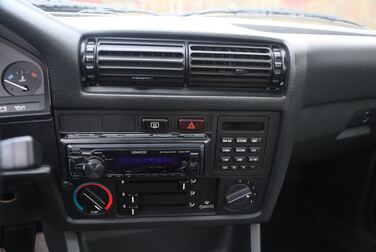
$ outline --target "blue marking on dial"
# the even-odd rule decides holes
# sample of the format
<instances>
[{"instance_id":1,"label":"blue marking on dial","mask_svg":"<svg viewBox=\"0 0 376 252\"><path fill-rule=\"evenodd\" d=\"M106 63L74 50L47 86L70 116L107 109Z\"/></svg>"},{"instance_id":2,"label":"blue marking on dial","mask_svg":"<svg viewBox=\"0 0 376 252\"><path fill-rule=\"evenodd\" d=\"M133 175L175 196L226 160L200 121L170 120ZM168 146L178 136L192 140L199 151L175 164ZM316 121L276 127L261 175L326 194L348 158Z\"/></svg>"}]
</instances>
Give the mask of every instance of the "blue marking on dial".
<instances>
[{"instance_id":1,"label":"blue marking on dial","mask_svg":"<svg viewBox=\"0 0 376 252\"><path fill-rule=\"evenodd\" d=\"M84 209L83 208L79 203L77 197L77 193L79 188L80 190L80 186L78 187L77 187L73 194L73 201L76 207L79 211L83 212Z\"/></svg>"},{"instance_id":2,"label":"blue marking on dial","mask_svg":"<svg viewBox=\"0 0 376 252\"><path fill-rule=\"evenodd\" d=\"M11 73L8 77L9 80L13 79L14 77L13 73L12 75Z\"/></svg>"}]
</instances>

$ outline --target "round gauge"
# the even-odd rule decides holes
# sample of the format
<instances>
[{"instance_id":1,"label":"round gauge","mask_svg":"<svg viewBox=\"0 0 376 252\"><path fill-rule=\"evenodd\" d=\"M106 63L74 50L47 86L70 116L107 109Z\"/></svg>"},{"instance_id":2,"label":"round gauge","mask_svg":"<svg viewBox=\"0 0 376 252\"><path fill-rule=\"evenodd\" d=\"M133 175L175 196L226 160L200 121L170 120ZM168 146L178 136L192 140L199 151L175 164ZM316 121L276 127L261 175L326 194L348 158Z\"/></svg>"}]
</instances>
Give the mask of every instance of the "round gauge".
<instances>
[{"instance_id":1,"label":"round gauge","mask_svg":"<svg viewBox=\"0 0 376 252\"><path fill-rule=\"evenodd\" d=\"M7 68L3 74L2 83L6 91L10 94L14 96L18 96L27 95L33 94L39 89L43 82L43 77L39 67L32 63L28 62L15 62L7 67Z\"/></svg>"}]
</instances>

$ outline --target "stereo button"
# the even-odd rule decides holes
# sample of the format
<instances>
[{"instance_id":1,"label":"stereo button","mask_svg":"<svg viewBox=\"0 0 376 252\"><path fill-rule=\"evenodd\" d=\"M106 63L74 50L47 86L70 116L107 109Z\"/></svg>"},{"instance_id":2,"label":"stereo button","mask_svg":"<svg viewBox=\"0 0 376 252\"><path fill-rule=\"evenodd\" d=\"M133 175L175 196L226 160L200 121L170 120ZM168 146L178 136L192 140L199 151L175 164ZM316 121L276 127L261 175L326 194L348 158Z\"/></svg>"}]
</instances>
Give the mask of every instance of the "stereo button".
<instances>
[{"instance_id":1,"label":"stereo button","mask_svg":"<svg viewBox=\"0 0 376 252\"><path fill-rule=\"evenodd\" d=\"M249 165L249 169L252 170L257 170L258 168L258 166L256 165Z\"/></svg>"},{"instance_id":2,"label":"stereo button","mask_svg":"<svg viewBox=\"0 0 376 252\"><path fill-rule=\"evenodd\" d=\"M243 156L235 156L234 158L236 162L244 162L245 161L245 157Z\"/></svg>"},{"instance_id":3,"label":"stereo button","mask_svg":"<svg viewBox=\"0 0 376 252\"><path fill-rule=\"evenodd\" d=\"M250 156L249 158L248 156L248 161L251 162L258 162L259 161L259 157L257 156Z\"/></svg>"},{"instance_id":4,"label":"stereo button","mask_svg":"<svg viewBox=\"0 0 376 252\"><path fill-rule=\"evenodd\" d=\"M250 141L252 142L250 143L261 143L262 142L262 138L260 137L252 137Z\"/></svg>"},{"instance_id":5,"label":"stereo button","mask_svg":"<svg viewBox=\"0 0 376 252\"><path fill-rule=\"evenodd\" d=\"M223 170L228 170L229 168L229 166L227 165L222 165L221 168Z\"/></svg>"},{"instance_id":6,"label":"stereo button","mask_svg":"<svg viewBox=\"0 0 376 252\"><path fill-rule=\"evenodd\" d=\"M155 132L160 131L164 131L168 130L168 119L164 118L142 118L141 122L141 126L143 130L148 131L153 131Z\"/></svg>"},{"instance_id":7,"label":"stereo button","mask_svg":"<svg viewBox=\"0 0 376 252\"><path fill-rule=\"evenodd\" d=\"M247 170L248 166L246 165L240 165L240 169L243 170Z\"/></svg>"},{"instance_id":8,"label":"stereo button","mask_svg":"<svg viewBox=\"0 0 376 252\"><path fill-rule=\"evenodd\" d=\"M221 152L226 153L230 153L232 150L232 148L230 147L221 147Z\"/></svg>"},{"instance_id":9,"label":"stereo button","mask_svg":"<svg viewBox=\"0 0 376 252\"><path fill-rule=\"evenodd\" d=\"M259 147L250 147L250 152L253 153L259 153L261 148Z\"/></svg>"},{"instance_id":10,"label":"stereo button","mask_svg":"<svg viewBox=\"0 0 376 252\"><path fill-rule=\"evenodd\" d=\"M234 150L238 153L242 153L246 152L246 148L244 147L238 147Z\"/></svg>"},{"instance_id":11,"label":"stereo button","mask_svg":"<svg viewBox=\"0 0 376 252\"><path fill-rule=\"evenodd\" d=\"M238 166L236 165L231 165L231 169L233 170L237 170L238 168Z\"/></svg>"},{"instance_id":12,"label":"stereo button","mask_svg":"<svg viewBox=\"0 0 376 252\"><path fill-rule=\"evenodd\" d=\"M236 140L237 143L247 143L247 138L245 137L237 137Z\"/></svg>"},{"instance_id":13,"label":"stereo button","mask_svg":"<svg viewBox=\"0 0 376 252\"><path fill-rule=\"evenodd\" d=\"M222 139L222 143L232 143L233 142L233 138L231 137L222 137L221 141Z\"/></svg>"},{"instance_id":14,"label":"stereo button","mask_svg":"<svg viewBox=\"0 0 376 252\"><path fill-rule=\"evenodd\" d=\"M221 156L220 159L222 162L227 162L231 161L231 157L227 156Z\"/></svg>"}]
</instances>

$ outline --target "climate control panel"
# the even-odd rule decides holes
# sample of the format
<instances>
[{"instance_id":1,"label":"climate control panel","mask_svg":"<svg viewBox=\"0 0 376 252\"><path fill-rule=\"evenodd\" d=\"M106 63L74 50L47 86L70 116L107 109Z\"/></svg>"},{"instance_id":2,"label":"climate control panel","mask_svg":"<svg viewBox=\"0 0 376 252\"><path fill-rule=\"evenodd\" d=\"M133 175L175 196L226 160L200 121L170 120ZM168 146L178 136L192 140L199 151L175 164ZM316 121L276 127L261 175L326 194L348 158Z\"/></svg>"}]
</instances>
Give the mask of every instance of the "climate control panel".
<instances>
[{"instance_id":1,"label":"climate control panel","mask_svg":"<svg viewBox=\"0 0 376 252\"><path fill-rule=\"evenodd\" d=\"M77 183L72 190L66 192L66 197L69 207L71 216L78 219L87 218L123 218L190 215L242 214L247 214L255 212L259 209L264 191L265 182L264 178L211 179L209 178L193 178L189 179L144 179L136 180L118 179L110 181Z\"/></svg>"}]
</instances>

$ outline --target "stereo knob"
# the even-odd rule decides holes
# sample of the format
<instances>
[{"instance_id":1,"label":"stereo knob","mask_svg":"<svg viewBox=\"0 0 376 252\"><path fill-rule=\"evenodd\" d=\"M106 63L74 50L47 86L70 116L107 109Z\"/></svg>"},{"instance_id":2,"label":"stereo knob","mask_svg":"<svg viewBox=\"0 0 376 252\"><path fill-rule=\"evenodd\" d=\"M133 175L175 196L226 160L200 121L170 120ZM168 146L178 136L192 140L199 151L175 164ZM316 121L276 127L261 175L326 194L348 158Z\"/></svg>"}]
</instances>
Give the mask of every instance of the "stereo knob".
<instances>
[{"instance_id":1,"label":"stereo knob","mask_svg":"<svg viewBox=\"0 0 376 252\"><path fill-rule=\"evenodd\" d=\"M93 159L89 159L89 161L85 164L84 169L84 173L86 177L91 179L95 179L99 178L103 176L105 172L105 165L103 161L98 158L91 158Z\"/></svg>"},{"instance_id":2,"label":"stereo knob","mask_svg":"<svg viewBox=\"0 0 376 252\"><path fill-rule=\"evenodd\" d=\"M113 203L113 198L111 193L109 189L102 184L94 183L86 183L81 185L76 188L73 194L73 201L77 209L81 212L90 215L97 215L102 214L108 211L111 207Z\"/></svg>"},{"instance_id":3,"label":"stereo knob","mask_svg":"<svg viewBox=\"0 0 376 252\"><path fill-rule=\"evenodd\" d=\"M240 211L244 210L248 208L252 205L255 195L255 191L251 184L245 183L238 183L240 184L235 184L230 186L227 191L225 197L227 205L226 206L227 209L233 211Z\"/></svg>"}]
</instances>

